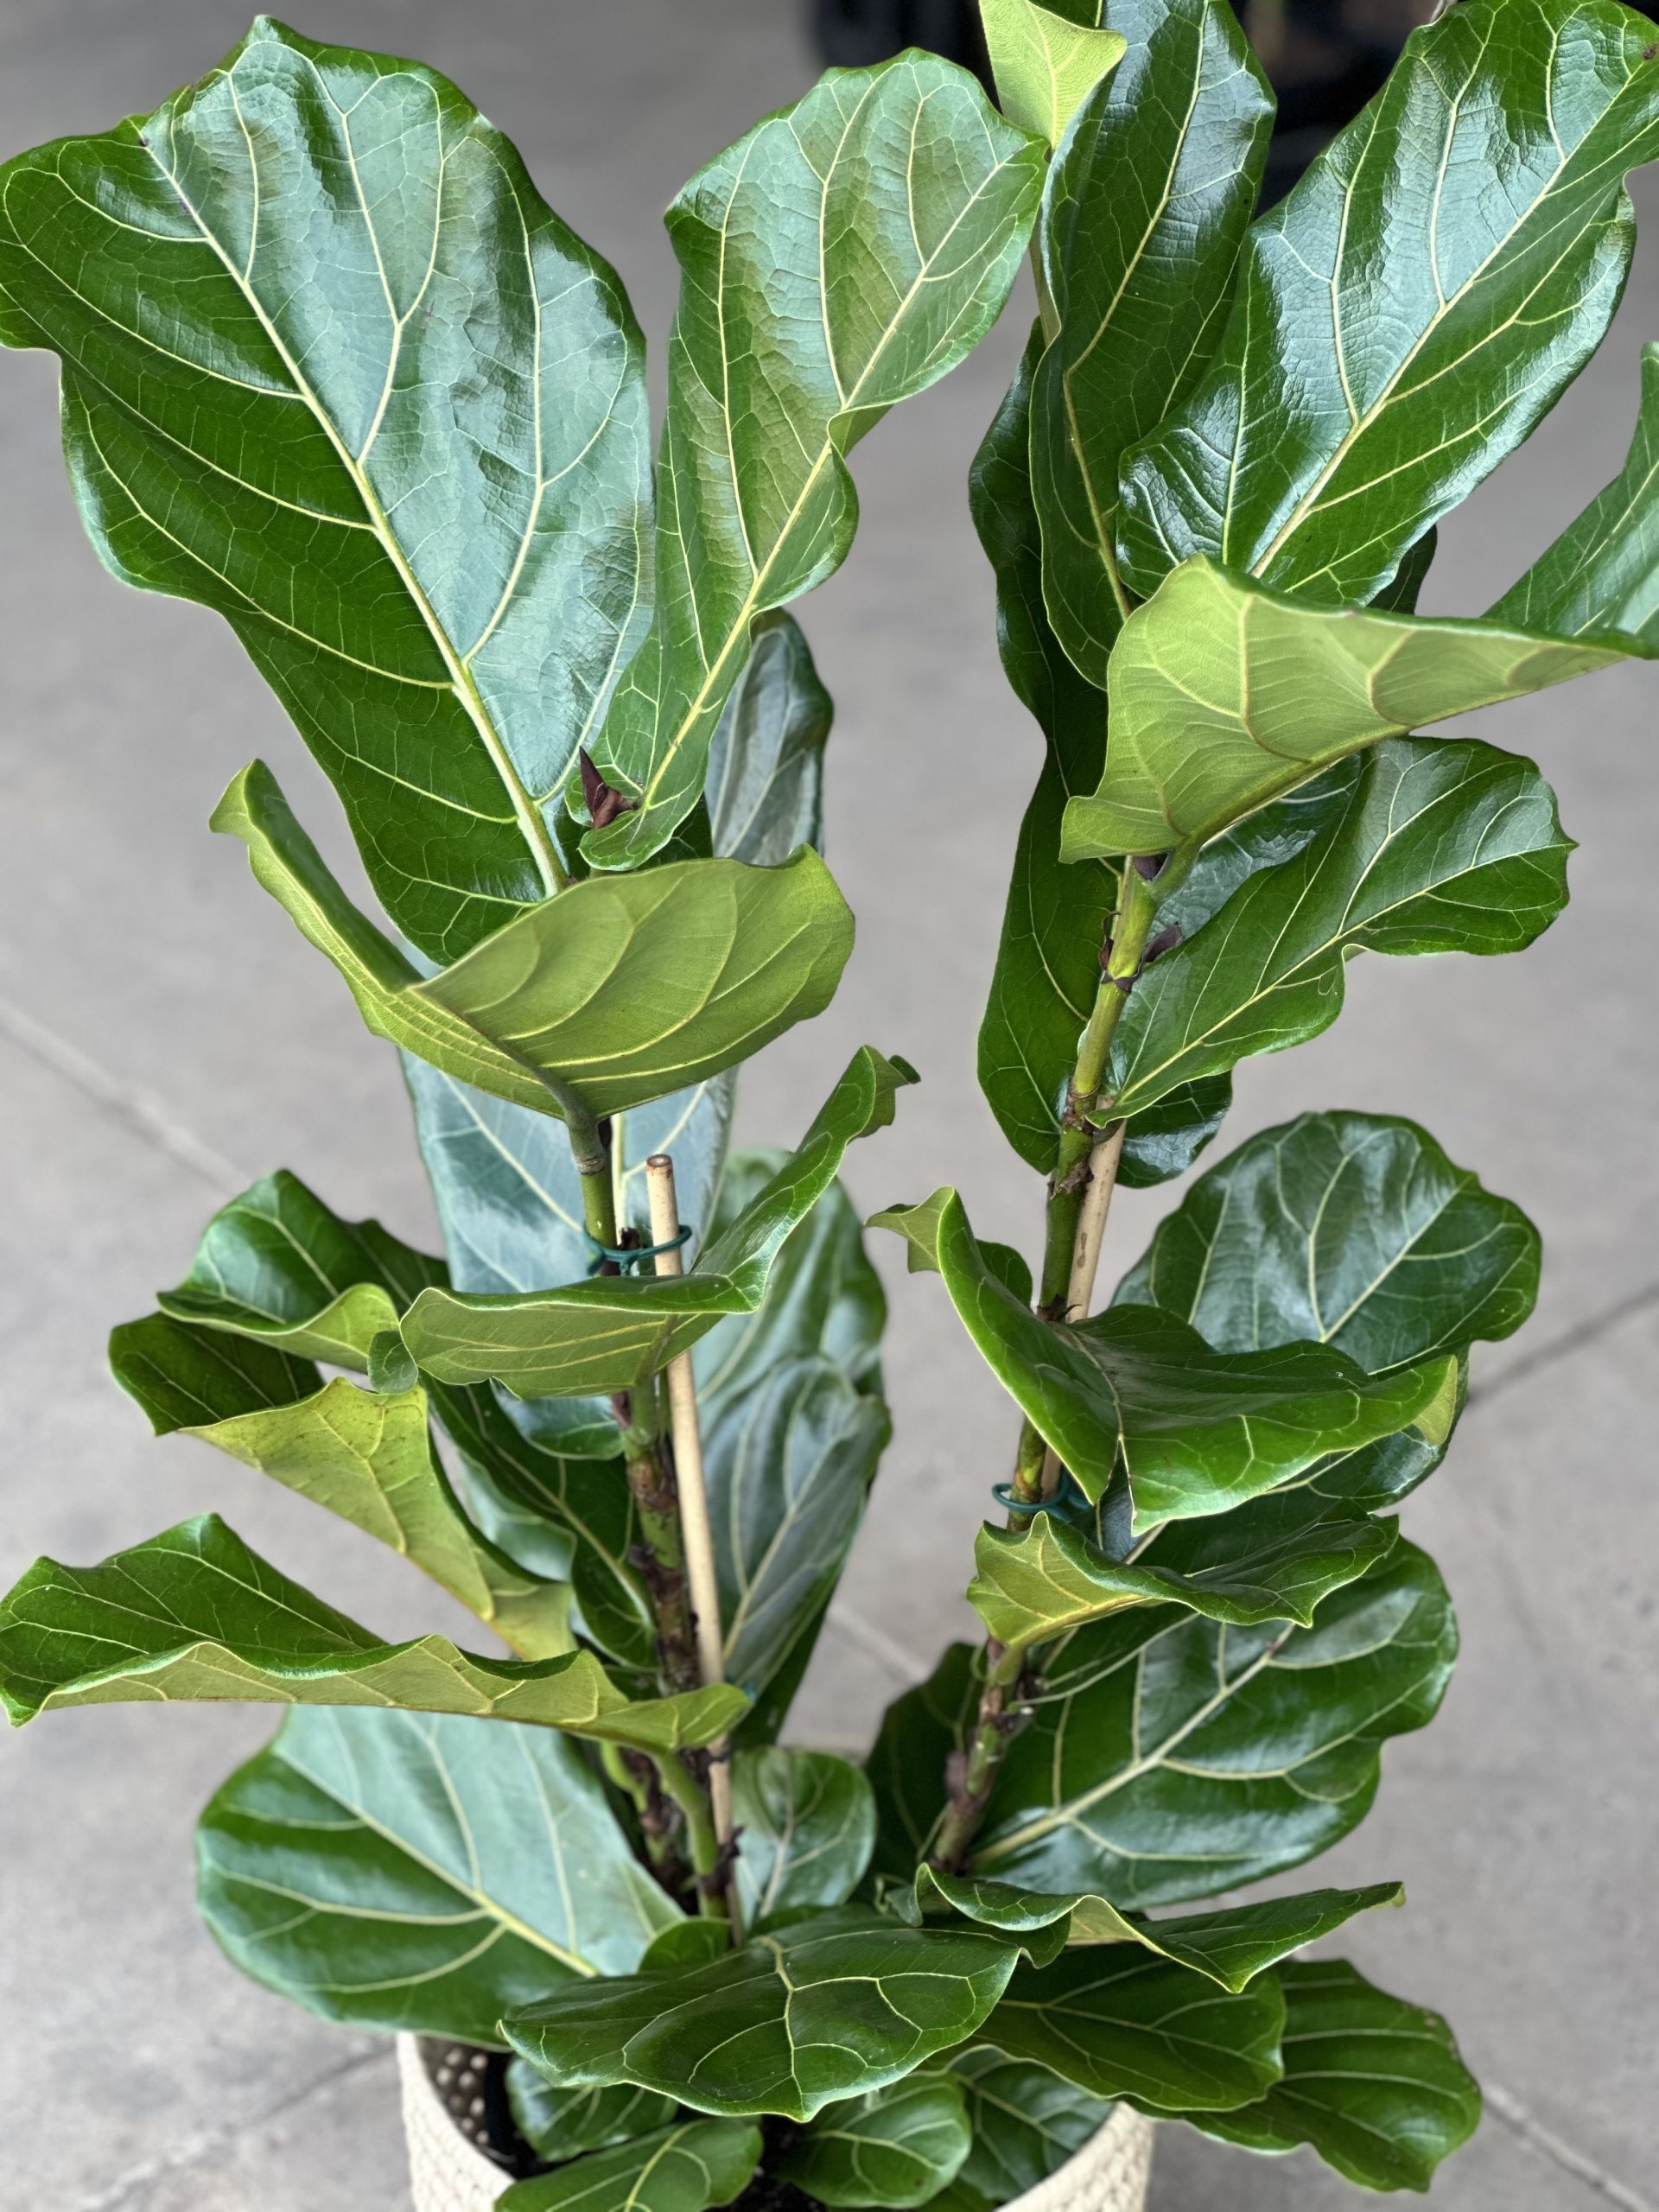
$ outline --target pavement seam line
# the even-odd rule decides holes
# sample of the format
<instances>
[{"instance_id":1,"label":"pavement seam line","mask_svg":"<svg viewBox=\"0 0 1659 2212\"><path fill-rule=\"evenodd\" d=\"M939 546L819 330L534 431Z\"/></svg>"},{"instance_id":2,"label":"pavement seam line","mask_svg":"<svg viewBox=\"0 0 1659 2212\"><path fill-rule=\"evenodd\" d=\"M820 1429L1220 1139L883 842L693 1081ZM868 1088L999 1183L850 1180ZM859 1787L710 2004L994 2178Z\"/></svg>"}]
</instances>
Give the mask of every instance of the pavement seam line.
<instances>
[{"instance_id":1,"label":"pavement seam line","mask_svg":"<svg viewBox=\"0 0 1659 2212\"><path fill-rule=\"evenodd\" d=\"M1489 2082L1484 2085L1484 2101L1496 2118L1536 2152L1624 2212L1659 2212L1651 2201L1640 2196L1535 2119L1521 2101L1499 2086Z\"/></svg>"},{"instance_id":2,"label":"pavement seam line","mask_svg":"<svg viewBox=\"0 0 1659 2212\"><path fill-rule=\"evenodd\" d=\"M124 1081L10 1000L0 996L0 1033L121 1122L136 1136L207 1184L222 1198L243 1190L251 1179L179 1121L159 1098L140 1086Z\"/></svg>"},{"instance_id":3,"label":"pavement seam line","mask_svg":"<svg viewBox=\"0 0 1659 2212\"><path fill-rule=\"evenodd\" d=\"M1537 1350L1470 1391L1468 1404L1472 1408L1594 1343L1628 1319L1633 1319L1659 1302L1659 1281L1645 1285L1592 1316L1584 1322L1540 1345Z\"/></svg>"},{"instance_id":4,"label":"pavement seam line","mask_svg":"<svg viewBox=\"0 0 1659 2212\"><path fill-rule=\"evenodd\" d=\"M77 2202L68 2212L124 2212L135 2206L138 2194L168 2176L184 2171L308 2101L311 2098L359 2071L387 2063L394 2055L391 2043L381 2041L337 2063L245 2118L199 2132L172 2150L157 2155L132 2169L109 2188Z\"/></svg>"},{"instance_id":5,"label":"pavement seam line","mask_svg":"<svg viewBox=\"0 0 1659 2212\"><path fill-rule=\"evenodd\" d=\"M843 1635L846 1640L884 1668L899 1675L906 1685L924 1680L931 1670L928 1662L854 1607L838 1599L830 1604L826 1623Z\"/></svg>"}]
</instances>

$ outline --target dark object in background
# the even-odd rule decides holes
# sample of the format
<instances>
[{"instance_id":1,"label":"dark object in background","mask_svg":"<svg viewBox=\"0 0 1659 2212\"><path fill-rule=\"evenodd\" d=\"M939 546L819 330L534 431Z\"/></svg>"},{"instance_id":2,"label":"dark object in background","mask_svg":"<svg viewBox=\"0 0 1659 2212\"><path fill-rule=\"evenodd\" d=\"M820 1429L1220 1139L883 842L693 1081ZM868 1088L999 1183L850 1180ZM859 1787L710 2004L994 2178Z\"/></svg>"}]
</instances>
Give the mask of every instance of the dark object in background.
<instances>
[{"instance_id":1,"label":"dark object in background","mask_svg":"<svg viewBox=\"0 0 1659 2212\"><path fill-rule=\"evenodd\" d=\"M1433 0L1234 0L1274 86L1280 110L1262 195L1264 207L1282 197L1319 150L1378 91L1410 30L1433 13ZM976 0L812 0L816 33L822 58L831 65L858 66L885 59L908 45L922 46L972 68L989 85Z\"/></svg>"}]
</instances>

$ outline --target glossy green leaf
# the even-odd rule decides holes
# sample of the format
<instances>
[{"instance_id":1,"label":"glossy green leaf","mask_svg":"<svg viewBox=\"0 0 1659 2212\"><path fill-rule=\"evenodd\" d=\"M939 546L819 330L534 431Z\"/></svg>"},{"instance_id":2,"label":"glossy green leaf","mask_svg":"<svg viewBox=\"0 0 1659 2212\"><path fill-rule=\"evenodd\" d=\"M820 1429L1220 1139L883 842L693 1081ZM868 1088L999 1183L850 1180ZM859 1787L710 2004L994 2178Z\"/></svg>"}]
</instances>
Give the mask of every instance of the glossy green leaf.
<instances>
[{"instance_id":1,"label":"glossy green leaf","mask_svg":"<svg viewBox=\"0 0 1659 2212\"><path fill-rule=\"evenodd\" d=\"M963 2089L952 2074L930 2072L913 2075L886 2088L832 2104L792 2138L775 2164L775 2175L824 2206L919 2208L955 2179L969 2153L972 2133Z\"/></svg>"},{"instance_id":2,"label":"glossy green leaf","mask_svg":"<svg viewBox=\"0 0 1659 2212\"><path fill-rule=\"evenodd\" d=\"M1404 1891L1391 1883L1358 1890L1326 1890L1159 1921L1126 1917L1104 1897L1084 1893L1053 1894L1025 1891L994 1879L949 1875L925 1865L917 1871L916 1893L925 1905L930 1893L969 1919L1012 1936L1054 1927L1067 1946L1134 1944L1198 1974L1235 1993L1288 1955L1335 1931L1362 1911L1404 1904Z\"/></svg>"},{"instance_id":3,"label":"glossy green leaf","mask_svg":"<svg viewBox=\"0 0 1659 2212\"><path fill-rule=\"evenodd\" d=\"M662 2090L708 2112L775 2113L805 2121L828 2104L884 2087L975 2032L1006 1986L1016 1954L983 1933L907 1929L875 1915L846 1908L791 1925L697 1967L585 1986L504 2023L512 2047L555 2082L574 2087L626 2082Z\"/></svg>"},{"instance_id":4,"label":"glossy green leaf","mask_svg":"<svg viewBox=\"0 0 1659 2212\"><path fill-rule=\"evenodd\" d=\"M940 2212L994 2212L1055 2172L1091 2139L1110 2115L1110 2105L1065 2081L1046 2068L1008 2056L981 2043L951 2056L948 2063L965 2094L972 2134L971 2148L953 2186L938 2199Z\"/></svg>"},{"instance_id":5,"label":"glossy green leaf","mask_svg":"<svg viewBox=\"0 0 1659 2212\"><path fill-rule=\"evenodd\" d=\"M1616 307L1630 262L1635 225L1622 188L1626 172L1659 153L1659 76L1647 58L1652 27L1613 0L1464 0L1412 36L1384 91L1314 162L1297 188L1250 232L1231 316L1216 363L1194 394L1126 463L1122 550L1130 586L1148 596L1169 567L1208 552L1282 590L1331 605L1368 601L1393 575L1406 550L1527 436L1597 347Z\"/></svg>"},{"instance_id":6,"label":"glossy green leaf","mask_svg":"<svg viewBox=\"0 0 1659 2212\"><path fill-rule=\"evenodd\" d=\"M966 73L914 50L878 68L832 72L794 106L766 119L687 184L666 219L683 273L682 302L669 342L667 411L657 474L658 535L656 623L628 670L592 750L608 784L637 799L635 809L584 838L583 853L595 867L636 866L662 846L702 793L711 735L748 651L753 621L832 574L849 549L857 504L844 455L893 404L925 388L966 355L995 319L1017 271L1042 182L1042 146L995 116Z\"/></svg>"},{"instance_id":7,"label":"glossy green leaf","mask_svg":"<svg viewBox=\"0 0 1659 2212\"><path fill-rule=\"evenodd\" d=\"M179 1431L200 1438L330 1510L405 1556L491 1627L523 1658L541 1658L571 1650L569 1586L526 1575L471 1527L433 1450L427 1395L418 1387L394 1394L363 1390L342 1376L288 1403L270 1404L226 1364L208 1368L216 1332L197 1329L158 1314L115 1331L110 1351L116 1376L144 1408L158 1435ZM174 1404L204 1372L214 1376L213 1402L185 1422L174 1418Z\"/></svg>"},{"instance_id":8,"label":"glossy green leaf","mask_svg":"<svg viewBox=\"0 0 1659 2212\"><path fill-rule=\"evenodd\" d=\"M973 1235L959 1197L947 1189L918 1209L895 1209L873 1217L875 1225L899 1228L939 1270L961 1320L997 1377L1093 1500L1103 1495L1120 1465L1128 1476L1137 1530L1166 1519L1218 1512L1290 1479L1337 1449L1351 1449L1417 1423L1446 1392L1449 1363L1435 1361L1392 1377L1371 1378L1340 1352L1306 1344L1240 1355L1214 1353L1193 1329L1152 1309L1123 1306L1077 1325L1046 1322L1001 1279Z\"/></svg>"},{"instance_id":9,"label":"glossy green leaf","mask_svg":"<svg viewBox=\"0 0 1659 2212\"><path fill-rule=\"evenodd\" d=\"M1370 2190L1428 2191L1437 2165L1473 2134L1481 2116L1481 2091L1463 2064L1445 2020L1376 1989L1344 1961L1295 1963L1280 1972L1288 2013L1283 2045L1286 2076L1259 2101L1225 2114L1194 2118L1205 2132L1256 2152L1287 2152L1306 2143L1348 2179Z\"/></svg>"},{"instance_id":10,"label":"glossy green leaf","mask_svg":"<svg viewBox=\"0 0 1659 2212\"><path fill-rule=\"evenodd\" d=\"M772 613L755 619L749 656L716 728L709 754L705 796L713 854L760 867L780 866L803 844L822 850L823 753L833 716L832 703L817 672L808 643L797 624L785 613Z\"/></svg>"},{"instance_id":11,"label":"glossy green leaf","mask_svg":"<svg viewBox=\"0 0 1659 2212\"><path fill-rule=\"evenodd\" d=\"M1531 763L1471 741L1388 740L1357 763L1331 772L1346 796L1337 820L1289 863L1254 874L1210 920L1141 976L1117 1025L1107 1082L1120 1109L1140 1111L1176 1089L1219 1074L1248 1056L1303 1043L1328 1027L1342 1008L1344 958L1363 949L1399 955L1456 950L1491 955L1530 944L1564 907L1568 841L1560 830L1553 794Z\"/></svg>"},{"instance_id":12,"label":"glossy green leaf","mask_svg":"<svg viewBox=\"0 0 1659 2212\"><path fill-rule=\"evenodd\" d=\"M808 848L776 869L712 859L677 861L629 878L591 878L525 912L448 967L424 979L405 956L348 901L261 762L234 780L213 816L213 825L245 843L255 875L342 976L368 1028L461 1081L531 1109L563 1115L570 1092L600 1117L692 1085L727 1069L829 1003L852 946L852 917L822 861Z\"/></svg>"},{"instance_id":13,"label":"glossy green leaf","mask_svg":"<svg viewBox=\"0 0 1659 2212\"><path fill-rule=\"evenodd\" d=\"M372 1220L353 1224L341 1220L298 1179L284 1170L262 1179L213 1217L184 1281L158 1298L164 1313L184 1323L236 1332L298 1357L365 1371L369 1346L376 1334L395 1327L403 1310L424 1286L442 1280L442 1266L409 1249Z\"/></svg>"},{"instance_id":14,"label":"glossy green leaf","mask_svg":"<svg viewBox=\"0 0 1659 2212\"><path fill-rule=\"evenodd\" d=\"M271 1745L236 1771L209 1802L198 1827L199 1904L207 1926L234 1963L267 1987L331 2019L497 2044L501 2014L571 1979L632 1971L652 1936L680 1916L639 1864L578 1749L548 1730L493 1728L474 1719L435 1714L301 1710L289 1715Z\"/></svg>"},{"instance_id":15,"label":"glossy green leaf","mask_svg":"<svg viewBox=\"0 0 1659 2212\"><path fill-rule=\"evenodd\" d=\"M1208 838L1349 753L1481 706L1526 695L1613 664L1630 649L1606 637L1563 639L1484 623L1352 610L1332 612L1277 596L1203 558L1173 570L1153 600L1130 617L1111 660L1111 740L1099 789L1068 804L1061 848L1068 861L1126 852L1152 854Z\"/></svg>"},{"instance_id":16,"label":"glossy green leaf","mask_svg":"<svg viewBox=\"0 0 1659 2212\"><path fill-rule=\"evenodd\" d=\"M1123 60L1127 41L1120 32L1073 22L1029 0L982 0L981 17L1001 108L1012 122L1058 148L1076 112L1098 85Z\"/></svg>"},{"instance_id":17,"label":"glossy green leaf","mask_svg":"<svg viewBox=\"0 0 1659 2212\"><path fill-rule=\"evenodd\" d=\"M1403 1541L1376 1571L1328 1597L1310 1629L1222 1627L1182 1610L1136 1609L1076 1631L1046 1656L1032 1722L1012 1741L971 1859L973 1873L1037 1891L1104 1893L1125 1913L1213 1895L1303 1863L1344 1836L1368 1811L1378 1783L1380 1745L1389 1737L1425 1726L1440 1705L1456 1653L1456 1630L1447 1595L1430 1560ZM943 1802L944 1764L969 1726L979 1692L969 1647L953 1646L930 1681L891 1707L868 1766L879 1802L878 1868L909 1878ZM1166 1531L1171 1539L1225 1530L1231 1517Z\"/></svg>"},{"instance_id":18,"label":"glossy green leaf","mask_svg":"<svg viewBox=\"0 0 1659 2212\"><path fill-rule=\"evenodd\" d=\"M734 1821L741 1832L735 1874L744 1925L750 1928L776 1914L844 1904L863 1877L874 1845L875 1814L869 1783L859 1768L828 1752L772 1747L738 1751L733 1769Z\"/></svg>"},{"instance_id":19,"label":"glossy green leaf","mask_svg":"<svg viewBox=\"0 0 1659 2212\"><path fill-rule=\"evenodd\" d=\"M991 1635L1010 1647L1044 1641L1128 1607L1174 1603L1212 1620L1244 1627L1272 1620L1293 1620L1306 1627L1325 1595L1368 1572L1393 1546L1393 1526L1357 1516L1343 1522L1307 1523L1192 1576L1151 1560L1116 1561L1080 1531L1045 1513L1026 1534L985 1525L976 1540L976 1574L966 1594Z\"/></svg>"},{"instance_id":20,"label":"glossy green leaf","mask_svg":"<svg viewBox=\"0 0 1659 2212\"><path fill-rule=\"evenodd\" d=\"M111 1333L109 1353L114 1378L141 1407L158 1435L219 1420L227 1412L287 1406L320 1389L322 1378L315 1363L276 1349L261 1338L181 1322L157 1314L138 1323L122 1325Z\"/></svg>"},{"instance_id":21,"label":"glossy green leaf","mask_svg":"<svg viewBox=\"0 0 1659 2212\"><path fill-rule=\"evenodd\" d=\"M1037 226L1053 337L1034 378L1031 462L1043 524L1043 592L1056 633L1077 669L1104 690L1109 656L1130 603L1117 569L1118 473L1123 454L1179 405L1208 365L1222 333L1245 232L1255 210L1274 105L1236 12L1226 0L1103 0L1100 20L1128 38L1128 56L1081 110L1052 168Z\"/></svg>"},{"instance_id":22,"label":"glossy green leaf","mask_svg":"<svg viewBox=\"0 0 1659 2212\"><path fill-rule=\"evenodd\" d=\"M696 1267L681 1278L603 1277L539 1294L467 1300L437 1289L422 1294L403 1322L404 1338L423 1369L447 1383L501 1380L522 1397L629 1389L701 1338L723 1314L753 1313L765 1297L772 1265L789 1234L830 1186L847 1145L892 1121L895 1090L915 1078L866 1046L857 1052L799 1147L743 1211L701 1254ZM652 882L670 871L657 868L638 877L596 880L596 888Z\"/></svg>"},{"instance_id":23,"label":"glossy green leaf","mask_svg":"<svg viewBox=\"0 0 1659 2212\"><path fill-rule=\"evenodd\" d=\"M1334 1344L1373 1375L1512 1333L1534 1309L1541 1258L1539 1234L1518 1206L1484 1190L1473 1173L1457 1168L1425 1131L1406 1120L1352 1113L1323 1113L1262 1133L1204 1175L1157 1230L1147 1252L1118 1287L1114 1303L1154 1306L1185 1319L1217 1348L1235 1352L1309 1338Z\"/></svg>"},{"instance_id":24,"label":"glossy green leaf","mask_svg":"<svg viewBox=\"0 0 1659 2212\"><path fill-rule=\"evenodd\" d=\"M1280 2077L1279 2041L1285 2024L1285 2001L1273 1976L1263 1977L1243 1993L1227 1993L1184 1968L1135 1951L1092 1949L1066 1952L1045 1968L1020 1967L986 2025L986 2038L1009 2055L1045 2064L1096 2097L1122 2098L1154 2113L1235 2107L1253 2102Z\"/></svg>"},{"instance_id":25,"label":"glossy green leaf","mask_svg":"<svg viewBox=\"0 0 1659 2212\"><path fill-rule=\"evenodd\" d=\"M219 1700L385 1707L531 1722L650 1750L708 1745L731 1728L747 1704L741 1692L723 1686L632 1704L587 1651L528 1662L466 1654L441 1635L389 1644L291 1581L247 1548L216 1516L194 1519L87 1570L41 1559L0 1602L0 1699L16 1726L49 1708L103 1703Z\"/></svg>"},{"instance_id":26,"label":"glossy green leaf","mask_svg":"<svg viewBox=\"0 0 1659 2212\"><path fill-rule=\"evenodd\" d=\"M1642 353L1640 407L1630 452L1624 468L1491 611L1488 620L1570 636L1601 630L1625 633L1650 649L1659 649L1659 346L1649 345Z\"/></svg>"},{"instance_id":27,"label":"glossy green leaf","mask_svg":"<svg viewBox=\"0 0 1659 2212\"><path fill-rule=\"evenodd\" d=\"M629 2087L575 2091L558 2090L516 2055L510 2060L505 2074L505 2090L513 2120L521 2136L545 2160L560 2162L652 2133L673 2121L678 2101Z\"/></svg>"},{"instance_id":28,"label":"glossy green leaf","mask_svg":"<svg viewBox=\"0 0 1659 2212\"><path fill-rule=\"evenodd\" d=\"M50 348L62 356L66 457L82 513L104 563L128 582L202 601L225 613L340 791L376 892L401 932L437 959L454 959L558 883L558 794L647 616L648 434L641 339L613 273L544 207L513 148L445 78L419 65L314 43L264 16L221 67L149 116L24 154L5 169L0 232L0 342Z\"/></svg>"},{"instance_id":29,"label":"glossy green leaf","mask_svg":"<svg viewBox=\"0 0 1659 2212\"><path fill-rule=\"evenodd\" d=\"M553 2171L516 2183L499 2198L500 2212L708 2212L708 2208L727 2205L744 2191L762 2155L760 2130L733 2121L696 2120L681 2123L607 2149L593 2152Z\"/></svg>"}]
</instances>

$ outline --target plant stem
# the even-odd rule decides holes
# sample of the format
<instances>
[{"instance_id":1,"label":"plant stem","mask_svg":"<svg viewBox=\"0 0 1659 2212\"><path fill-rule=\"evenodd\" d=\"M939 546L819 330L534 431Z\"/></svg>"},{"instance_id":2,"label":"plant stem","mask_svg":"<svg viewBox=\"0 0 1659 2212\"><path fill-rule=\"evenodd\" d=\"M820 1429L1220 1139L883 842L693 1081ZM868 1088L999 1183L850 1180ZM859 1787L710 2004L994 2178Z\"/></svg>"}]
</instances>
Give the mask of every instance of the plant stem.
<instances>
[{"instance_id":1,"label":"plant stem","mask_svg":"<svg viewBox=\"0 0 1659 2212\"><path fill-rule=\"evenodd\" d=\"M1039 1312L1051 1322L1084 1316L1090 1300L1126 1134L1126 1122L1103 1125L1098 1121L1113 1037L1129 991L1141 971L1160 894L1179 879L1173 869L1157 893L1152 877L1131 859L1123 865L1111 939L1103 957L1103 976L1070 1082L1049 1194ZM950 1763L947 1805L929 1853L933 1864L950 1872L959 1867L978 1831L1009 1742L1028 1717L1027 1647L1005 1647L991 1637L985 1646L986 1682L968 1746ZM1059 1460L1028 1418L1020 1431L1012 1489L1014 1498L1036 1504L1058 1487ZM1028 1528L1032 1517L1014 1505L1008 1516L1011 1529Z\"/></svg>"},{"instance_id":2,"label":"plant stem","mask_svg":"<svg viewBox=\"0 0 1659 2212\"><path fill-rule=\"evenodd\" d=\"M728 1853L716 1835L708 1789L693 1773L687 1759L671 1752L658 1756L653 1762L664 1792L674 1800L683 1817L693 1866L698 1878L696 1890L699 1912L707 1918L728 1918L727 1885Z\"/></svg>"},{"instance_id":3,"label":"plant stem","mask_svg":"<svg viewBox=\"0 0 1659 2212\"><path fill-rule=\"evenodd\" d=\"M627 1481L635 1505L638 1541L629 1554L646 1586L655 1617L659 1671L664 1688L671 1694L694 1689L701 1684L684 1567L683 1540L674 1472L665 1445L658 1381L654 1376L637 1391L616 1395L611 1402L621 1432Z\"/></svg>"},{"instance_id":4,"label":"plant stem","mask_svg":"<svg viewBox=\"0 0 1659 2212\"><path fill-rule=\"evenodd\" d=\"M1103 1188L1095 1199L1097 1219L1090 1284L1122 1149L1122 1135L1096 1122L1115 1031L1142 959L1158 902L1149 882L1133 861L1124 865L1110 944L1103 957L1104 970L1069 1084L1046 1210L1044 1258L1037 1306L1046 1319L1062 1320L1070 1311L1096 1162L1101 1163ZM1045 1444L1029 1420L1022 1426L1013 1485L1014 1497L1036 1502L1044 1493Z\"/></svg>"}]
</instances>

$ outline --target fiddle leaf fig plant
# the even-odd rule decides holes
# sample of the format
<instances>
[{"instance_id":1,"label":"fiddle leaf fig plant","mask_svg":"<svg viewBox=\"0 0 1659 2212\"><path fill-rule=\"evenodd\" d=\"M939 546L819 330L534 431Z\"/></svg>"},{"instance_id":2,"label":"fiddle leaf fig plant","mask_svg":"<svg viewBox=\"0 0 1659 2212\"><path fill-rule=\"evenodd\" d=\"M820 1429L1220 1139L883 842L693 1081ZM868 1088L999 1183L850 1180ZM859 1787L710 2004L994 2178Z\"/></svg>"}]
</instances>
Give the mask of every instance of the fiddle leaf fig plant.
<instances>
[{"instance_id":1,"label":"fiddle leaf fig plant","mask_svg":"<svg viewBox=\"0 0 1659 2212\"><path fill-rule=\"evenodd\" d=\"M810 2202L992 2212L1137 2113L1268 2154L1307 2147L1363 2188L1419 2190L1477 2125L1480 2098L1446 2025L1323 1948L1399 1885L1236 1894L1302 1866L1363 1820L1389 1739L1433 1718L1457 1652L1450 1597L1396 1511L1447 1454L1477 1347L1520 1327L1536 1298L1540 1240L1523 1212L1398 1116L1311 1110L1199 1173L1103 1305L1096 1287L1113 1188L1180 1177L1217 1135L1241 1061L1311 1039L1338 1017L1353 957L1523 950L1565 906L1570 842L1533 763L1437 723L1656 650L1656 350L1627 468L1487 613L1417 613L1438 520L1529 434L1601 342L1633 248L1626 173L1659 153L1659 29L1612 0L1459 0L1413 36L1387 86L1274 210L1255 218L1273 100L1229 0L983 0L997 97L925 53L829 75L694 177L667 216L683 277L653 464L641 336L617 276L544 205L512 145L430 68L311 41L265 17L220 66L148 117L22 154L0 172L0 340L58 354L71 485L106 567L226 616L340 798L379 917L356 905L257 760L212 817L402 1059L446 1250L429 1256L276 1171L220 1211L156 1309L114 1332L111 1367L158 1433L195 1435L394 1548L477 1619L480 1651L437 1630L392 1643L258 1556L213 1512L83 1567L38 1560L0 1605L0 1695L11 1719L105 1701L242 1699L290 1710L200 1819L200 1910L236 1964L327 2018L480 2045L499 2074L508 2212ZM787 1720L887 1442L882 1290L839 1172L918 1078L899 1053L861 1049L790 1150L728 1148L737 1068L834 995L854 924L820 849L829 701L789 607L849 553L857 441L963 359L1001 314L1029 254L1037 321L971 474L970 511L994 573L1003 665L1043 741L979 1038L984 1098L1035 1186L1030 1252L980 1240L949 1179L871 1217L942 1290L1011 1407L966 1592L984 1630L893 1698L866 1763L790 1742Z\"/></svg>"}]
</instances>

